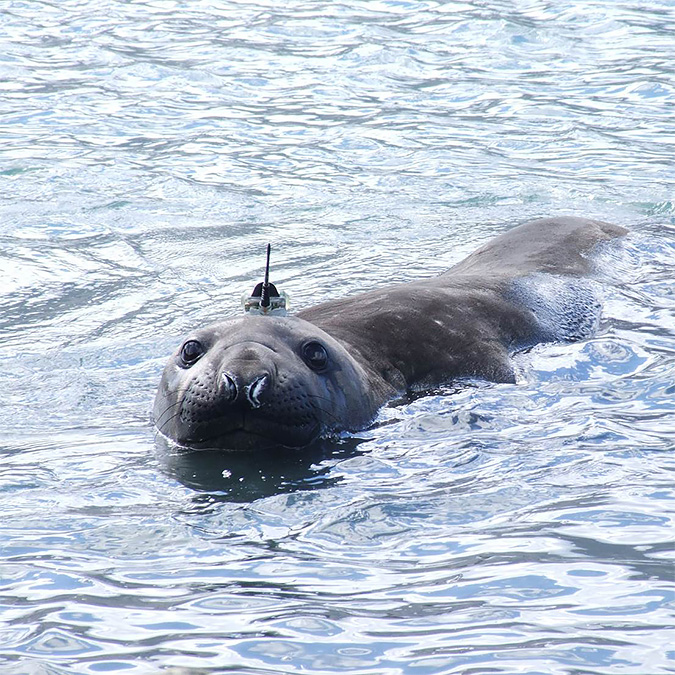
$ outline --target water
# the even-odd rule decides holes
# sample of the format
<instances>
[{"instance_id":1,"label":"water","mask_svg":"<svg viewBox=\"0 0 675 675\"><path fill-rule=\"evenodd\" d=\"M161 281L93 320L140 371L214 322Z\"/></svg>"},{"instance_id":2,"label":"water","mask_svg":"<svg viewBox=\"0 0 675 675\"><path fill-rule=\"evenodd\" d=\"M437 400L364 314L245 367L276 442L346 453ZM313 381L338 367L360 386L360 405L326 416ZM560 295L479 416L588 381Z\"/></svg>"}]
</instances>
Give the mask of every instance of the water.
<instances>
[{"instance_id":1,"label":"water","mask_svg":"<svg viewBox=\"0 0 675 675\"><path fill-rule=\"evenodd\" d=\"M675 8L672 3L605 0L421 2L127 2L9 1L0 14L0 340L3 423L0 429L0 672L15 675L94 673L483 673L656 675L675 672L674 460L675 168ZM440 272L491 236L526 218L565 213L598 217L632 228L626 251L605 256L605 317L598 336L578 344L542 346L518 358L518 386L468 382L385 408L375 427L339 443L285 456L174 455L155 445L149 410L162 366L186 329L239 313L239 297L260 277L265 242L274 243L273 278L298 307L363 289Z\"/></svg>"}]
</instances>

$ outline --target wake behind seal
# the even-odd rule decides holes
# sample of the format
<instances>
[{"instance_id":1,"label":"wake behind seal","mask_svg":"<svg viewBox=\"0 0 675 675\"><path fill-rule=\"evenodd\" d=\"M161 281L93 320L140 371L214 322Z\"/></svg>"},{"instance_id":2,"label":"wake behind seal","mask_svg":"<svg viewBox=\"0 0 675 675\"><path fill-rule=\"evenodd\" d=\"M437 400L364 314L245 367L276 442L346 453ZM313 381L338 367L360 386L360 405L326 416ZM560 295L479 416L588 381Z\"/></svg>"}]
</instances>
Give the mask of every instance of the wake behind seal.
<instances>
[{"instance_id":1,"label":"wake behind seal","mask_svg":"<svg viewBox=\"0 0 675 675\"><path fill-rule=\"evenodd\" d=\"M285 299L269 281L269 245L265 277L247 301L245 314L190 333L164 368L154 405L154 421L160 433L183 447L247 450L272 446L303 447L320 437L367 427L384 403L409 391L429 389L458 378L473 377L499 382L515 382L510 355L540 342L579 339L591 335L600 308L584 279L593 270L590 255L597 244L625 235L624 227L575 217L532 220L495 238L440 276L388 287L321 304L290 315L286 312ZM554 293L544 292L546 285L554 285Z\"/></svg>"}]
</instances>

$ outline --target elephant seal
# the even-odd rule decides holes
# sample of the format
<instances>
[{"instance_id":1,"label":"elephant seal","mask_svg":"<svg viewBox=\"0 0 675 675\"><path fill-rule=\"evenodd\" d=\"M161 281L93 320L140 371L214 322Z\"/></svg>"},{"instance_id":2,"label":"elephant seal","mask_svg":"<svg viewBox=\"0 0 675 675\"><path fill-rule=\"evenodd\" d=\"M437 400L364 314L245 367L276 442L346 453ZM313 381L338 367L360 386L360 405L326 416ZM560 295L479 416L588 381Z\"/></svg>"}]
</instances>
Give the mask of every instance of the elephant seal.
<instances>
[{"instance_id":1,"label":"elephant seal","mask_svg":"<svg viewBox=\"0 0 675 675\"><path fill-rule=\"evenodd\" d=\"M271 446L302 447L323 436L365 428L383 404L409 391L433 387L457 378L476 377L498 382L515 382L510 355L540 342L579 339L591 335L599 316L599 304L586 277L593 269L588 256L597 244L626 234L624 227L580 218L565 217L534 220L501 234L440 276L388 287L313 306L292 316L284 315L281 297L267 280L256 287L258 308L270 307L270 296L281 305L281 312L251 314L199 329L188 335L165 367L154 405L154 419L159 432L183 447L245 450Z\"/></svg>"}]
</instances>

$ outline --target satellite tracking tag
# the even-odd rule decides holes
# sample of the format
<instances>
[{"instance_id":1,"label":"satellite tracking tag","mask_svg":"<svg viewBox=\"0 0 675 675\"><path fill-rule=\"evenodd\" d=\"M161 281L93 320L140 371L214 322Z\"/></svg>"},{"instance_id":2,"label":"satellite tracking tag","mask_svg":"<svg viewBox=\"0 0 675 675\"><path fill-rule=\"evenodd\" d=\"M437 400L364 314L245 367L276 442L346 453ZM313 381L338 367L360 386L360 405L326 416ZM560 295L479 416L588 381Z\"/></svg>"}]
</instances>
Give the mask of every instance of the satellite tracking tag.
<instances>
[{"instance_id":1,"label":"satellite tracking tag","mask_svg":"<svg viewBox=\"0 0 675 675\"><path fill-rule=\"evenodd\" d=\"M251 295L243 298L244 311L248 314L286 316L287 295L283 292L279 293L275 285L269 282L269 271L271 246L268 242L267 249L267 256L264 280L256 285Z\"/></svg>"}]
</instances>

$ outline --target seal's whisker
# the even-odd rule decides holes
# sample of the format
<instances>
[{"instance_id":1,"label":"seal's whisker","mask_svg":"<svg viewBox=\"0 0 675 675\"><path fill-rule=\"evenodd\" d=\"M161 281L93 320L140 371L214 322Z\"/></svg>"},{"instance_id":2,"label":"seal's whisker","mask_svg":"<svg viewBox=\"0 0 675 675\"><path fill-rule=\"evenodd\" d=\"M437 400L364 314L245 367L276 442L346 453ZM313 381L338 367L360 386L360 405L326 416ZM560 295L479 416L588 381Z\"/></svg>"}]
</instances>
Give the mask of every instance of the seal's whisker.
<instances>
[{"instance_id":1,"label":"seal's whisker","mask_svg":"<svg viewBox=\"0 0 675 675\"><path fill-rule=\"evenodd\" d=\"M157 416L155 420L155 424L159 426L161 418L168 412L174 408L182 404L182 400L179 400L174 403L167 405L165 409Z\"/></svg>"},{"instance_id":2,"label":"seal's whisker","mask_svg":"<svg viewBox=\"0 0 675 675\"><path fill-rule=\"evenodd\" d=\"M317 405L317 409L322 413L332 418L337 421L340 418L331 411L327 409ZM317 395L312 394L308 394L308 398L313 398L331 403L330 399Z\"/></svg>"},{"instance_id":3,"label":"seal's whisker","mask_svg":"<svg viewBox=\"0 0 675 675\"><path fill-rule=\"evenodd\" d=\"M180 411L178 411L160 423L156 419L155 424L159 430L163 433L163 429L173 420L180 416ZM168 409L164 411L165 413Z\"/></svg>"},{"instance_id":4,"label":"seal's whisker","mask_svg":"<svg viewBox=\"0 0 675 675\"><path fill-rule=\"evenodd\" d=\"M317 394L307 392L306 396L309 398L313 398L331 403L333 403L333 402L330 398L322 396Z\"/></svg>"}]
</instances>

